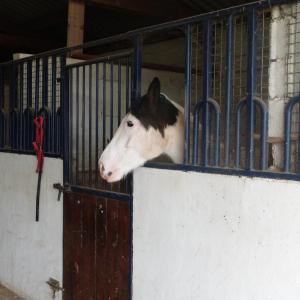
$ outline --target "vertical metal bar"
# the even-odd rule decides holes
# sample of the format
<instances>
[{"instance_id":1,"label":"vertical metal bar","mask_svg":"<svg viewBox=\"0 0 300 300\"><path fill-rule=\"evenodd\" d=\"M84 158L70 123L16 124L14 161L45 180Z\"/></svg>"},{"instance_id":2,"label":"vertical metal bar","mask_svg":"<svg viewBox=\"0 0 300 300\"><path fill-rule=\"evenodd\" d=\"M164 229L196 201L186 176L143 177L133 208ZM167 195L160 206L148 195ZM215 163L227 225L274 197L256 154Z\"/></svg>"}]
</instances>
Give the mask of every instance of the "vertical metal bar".
<instances>
[{"instance_id":1,"label":"vertical metal bar","mask_svg":"<svg viewBox=\"0 0 300 300\"><path fill-rule=\"evenodd\" d=\"M0 148L3 148L5 144L5 128L4 109L4 73L3 68L5 67L0 67Z\"/></svg>"},{"instance_id":2,"label":"vertical metal bar","mask_svg":"<svg viewBox=\"0 0 300 300\"><path fill-rule=\"evenodd\" d=\"M89 175L89 185L91 185L92 177L91 178L92 174L92 65L89 65L89 126L88 130L89 134L89 171L88 169Z\"/></svg>"},{"instance_id":3,"label":"vertical metal bar","mask_svg":"<svg viewBox=\"0 0 300 300\"><path fill-rule=\"evenodd\" d=\"M69 81L67 82L67 86L65 86L64 79L65 81L65 76L66 72L68 72L66 68L66 53L65 53L60 56L60 73L61 83L62 85L60 89L60 104L61 110L60 108L61 115L60 119L61 119L59 126L60 127L57 133L58 137L57 138L57 154L61 154L63 157L63 151L65 135L64 134L65 130L64 125L64 119L63 102L66 98L68 104L69 98ZM67 134L67 138L69 138L69 131ZM66 80L69 80L68 75L67 73L67 77ZM63 89L66 88L67 90L67 95L65 90ZM68 181L70 180L69 175L68 173Z\"/></svg>"},{"instance_id":4,"label":"vertical metal bar","mask_svg":"<svg viewBox=\"0 0 300 300\"><path fill-rule=\"evenodd\" d=\"M256 11L254 8L250 8L247 15L248 31L248 49L247 72L247 140L246 147L247 151L246 168L248 170L252 170L254 165L254 159L253 155L254 149L254 136L253 138L254 130L254 110L253 99L255 91L256 77L256 27L257 23L256 16Z\"/></svg>"},{"instance_id":5,"label":"vertical metal bar","mask_svg":"<svg viewBox=\"0 0 300 300\"><path fill-rule=\"evenodd\" d=\"M33 128L32 123L33 125L32 114L32 60L31 60L27 62L27 104L27 108L26 121L25 119L26 125L26 135L25 146L26 150L32 149L33 135Z\"/></svg>"},{"instance_id":6,"label":"vertical metal bar","mask_svg":"<svg viewBox=\"0 0 300 300\"><path fill-rule=\"evenodd\" d=\"M211 30L211 23L210 19L205 19L203 22L204 39L203 52L203 102L204 102L202 114L203 114L202 121L203 126L202 127L202 165L207 167L209 160L209 113L208 98L210 97L211 89Z\"/></svg>"},{"instance_id":7,"label":"vertical metal bar","mask_svg":"<svg viewBox=\"0 0 300 300\"><path fill-rule=\"evenodd\" d=\"M284 164L284 168L285 172L290 172L290 167L291 149L291 126L292 120L291 107L290 103L286 106L285 115L285 149Z\"/></svg>"},{"instance_id":8,"label":"vertical metal bar","mask_svg":"<svg viewBox=\"0 0 300 300\"><path fill-rule=\"evenodd\" d=\"M73 182L73 171L72 173L73 167L72 168L73 155L74 152L73 147L73 126L74 122L73 117L73 104L74 98L73 94L74 92L73 87L74 85L73 68L68 68L70 69L66 69L66 73L67 71L69 75L69 134L69 158L70 162L69 167L69 183Z\"/></svg>"},{"instance_id":9,"label":"vertical metal bar","mask_svg":"<svg viewBox=\"0 0 300 300\"><path fill-rule=\"evenodd\" d=\"M120 125L121 119L121 79L122 81L121 74L121 62L119 59L118 66L118 126Z\"/></svg>"},{"instance_id":10,"label":"vertical metal bar","mask_svg":"<svg viewBox=\"0 0 300 300\"><path fill-rule=\"evenodd\" d=\"M3 68L5 67L0 66L0 109L3 109L4 107L4 73Z\"/></svg>"},{"instance_id":11,"label":"vertical metal bar","mask_svg":"<svg viewBox=\"0 0 300 300\"><path fill-rule=\"evenodd\" d=\"M215 119L216 117L215 124L215 159L214 164L217 168L220 164L220 119L221 111L219 107L217 106L215 106Z\"/></svg>"},{"instance_id":12,"label":"vertical metal bar","mask_svg":"<svg viewBox=\"0 0 300 300\"><path fill-rule=\"evenodd\" d=\"M201 102L197 102L199 103L196 105L193 117L193 147L192 160L192 164L197 164L198 162L198 153L199 135L199 112L201 109Z\"/></svg>"},{"instance_id":13,"label":"vertical metal bar","mask_svg":"<svg viewBox=\"0 0 300 300\"><path fill-rule=\"evenodd\" d=\"M69 124L70 126L69 119L69 103L70 99L69 94L69 70L65 67L66 63L66 58L65 53L61 58L61 82L63 85L61 89L61 99L62 115L61 130L61 134L63 142L63 165L64 171L63 169L64 184L68 184L70 181L69 167L70 163L70 150L69 146L70 138L69 133L70 135Z\"/></svg>"},{"instance_id":14,"label":"vertical metal bar","mask_svg":"<svg viewBox=\"0 0 300 300\"><path fill-rule=\"evenodd\" d=\"M184 79L185 89L184 115L184 122L185 126L184 137L184 164L188 164L190 160L190 117L191 95L191 90L192 68L192 25L188 24L185 29L185 36L186 34L185 43L185 75ZM198 125L197 128L198 130Z\"/></svg>"},{"instance_id":15,"label":"vertical metal bar","mask_svg":"<svg viewBox=\"0 0 300 300\"><path fill-rule=\"evenodd\" d=\"M142 55L142 37L139 35L137 35L134 40L134 56L133 75L133 88L132 90L133 94L133 98L134 100L138 99L141 95L141 75Z\"/></svg>"},{"instance_id":16,"label":"vertical metal bar","mask_svg":"<svg viewBox=\"0 0 300 300\"><path fill-rule=\"evenodd\" d=\"M233 57L233 38L234 34L233 29L233 17L234 16L230 15L227 20L227 37L226 70L226 93L225 100L226 98L225 113L225 147L224 164L225 168L229 166L230 146L230 130L231 118L232 92L232 79Z\"/></svg>"},{"instance_id":17,"label":"vertical metal bar","mask_svg":"<svg viewBox=\"0 0 300 300\"><path fill-rule=\"evenodd\" d=\"M99 133L99 127L98 129L99 123L99 63L97 63L96 66L96 76L95 81L96 79L95 90L95 98L96 103L95 112L95 127L96 125L95 132L95 150L96 154L95 165L95 185L98 185L99 180L99 176L97 176L98 172L98 161L99 151L99 147L98 143L99 143L98 137Z\"/></svg>"},{"instance_id":18,"label":"vertical metal bar","mask_svg":"<svg viewBox=\"0 0 300 300\"><path fill-rule=\"evenodd\" d=\"M48 106L48 57L46 56L42 58L43 66L43 87L42 85L43 91L43 98L42 107L45 108Z\"/></svg>"},{"instance_id":19,"label":"vertical metal bar","mask_svg":"<svg viewBox=\"0 0 300 300\"><path fill-rule=\"evenodd\" d=\"M245 98L244 100L240 100L240 101L237 106L236 111L236 151L236 163L235 161L236 168L240 168L240 150L241 152L240 145L240 133L241 121L240 123L241 112L242 110L245 106L247 104Z\"/></svg>"},{"instance_id":20,"label":"vertical metal bar","mask_svg":"<svg viewBox=\"0 0 300 300\"><path fill-rule=\"evenodd\" d=\"M128 112L129 108L129 103L130 99L129 92L130 92L129 85L130 74L129 65L129 58L130 60L129 56L126 61L126 113Z\"/></svg>"},{"instance_id":21,"label":"vertical metal bar","mask_svg":"<svg viewBox=\"0 0 300 300\"><path fill-rule=\"evenodd\" d=\"M76 161L75 180L75 184L79 184L78 179L79 181L79 121L80 123L79 118L79 68L77 65L76 70L76 130Z\"/></svg>"},{"instance_id":22,"label":"vertical metal bar","mask_svg":"<svg viewBox=\"0 0 300 300\"><path fill-rule=\"evenodd\" d=\"M102 146L103 150L102 148L103 151L106 145L106 64L104 61L103 66L103 96L102 105L103 129L102 127L103 131L102 137L103 136Z\"/></svg>"},{"instance_id":23,"label":"vertical metal bar","mask_svg":"<svg viewBox=\"0 0 300 300\"><path fill-rule=\"evenodd\" d=\"M241 112L237 111L236 118L236 148L235 153L236 151L236 160L235 164L236 168L240 168L240 113Z\"/></svg>"},{"instance_id":24,"label":"vertical metal bar","mask_svg":"<svg viewBox=\"0 0 300 300\"><path fill-rule=\"evenodd\" d=\"M85 182L85 85L86 81L85 80L85 65L83 65L82 76L82 151L81 155L82 167L82 182L81 182L84 186Z\"/></svg>"},{"instance_id":25,"label":"vertical metal bar","mask_svg":"<svg viewBox=\"0 0 300 300\"><path fill-rule=\"evenodd\" d=\"M37 115L39 110L39 95L40 89L39 91L40 79L40 62L38 58L36 60L36 66L35 83L35 115Z\"/></svg>"},{"instance_id":26,"label":"vertical metal bar","mask_svg":"<svg viewBox=\"0 0 300 300\"><path fill-rule=\"evenodd\" d=\"M24 138L25 134L24 129L24 122L23 118L24 114L24 107L23 109L24 101L24 63L20 63L19 68L19 80L20 84L19 89L19 120L19 130L18 135L19 139L18 140L19 144L18 145L18 149L20 150L24 149Z\"/></svg>"},{"instance_id":27,"label":"vertical metal bar","mask_svg":"<svg viewBox=\"0 0 300 300\"><path fill-rule=\"evenodd\" d=\"M261 119L262 117L261 124L261 136L260 140L261 146L261 155L260 166L262 170L266 170L268 166L268 140L267 142L268 134L268 121L269 115L266 107L265 109L261 106L260 105L261 111Z\"/></svg>"},{"instance_id":28,"label":"vertical metal bar","mask_svg":"<svg viewBox=\"0 0 300 300\"><path fill-rule=\"evenodd\" d=\"M114 73L114 65L112 61L110 63L110 140L112 139L113 135L113 130L114 108Z\"/></svg>"},{"instance_id":29,"label":"vertical metal bar","mask_svg":"<svg viewBox=\"0 0 300 300\"><path fill-rule=\"evenodd\" d=\"M50 149L51 152L55 152L55 148L56 134L55 130L56 116L56 72L57 74L56 65L56 56L52 56L52 62L51 60L52 67L52 71L51 86L52 92L51 97L52 95L51 104L51 140ZM72 84L72 79L71 82Z\"/></svg>"}]
</instances>

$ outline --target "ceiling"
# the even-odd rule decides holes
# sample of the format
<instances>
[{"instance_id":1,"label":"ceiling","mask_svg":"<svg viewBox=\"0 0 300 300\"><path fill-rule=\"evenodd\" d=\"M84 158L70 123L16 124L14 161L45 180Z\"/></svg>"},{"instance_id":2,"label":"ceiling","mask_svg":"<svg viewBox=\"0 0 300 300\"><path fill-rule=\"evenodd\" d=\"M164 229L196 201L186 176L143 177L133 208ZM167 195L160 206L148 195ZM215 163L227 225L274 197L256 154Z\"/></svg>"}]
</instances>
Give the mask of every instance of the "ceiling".
<instances>
[{"instance_id":1,"label":"ceiling","mask_svg":"<svg viewBox=\"0 0 300 300\"><path fill-rule=\"evenodd\" d=\"M86 6L85 12L84 41L89 41L124 32L141 27L210 11L245 3L251 1L242 0L148 0L80 0L85 2ZM11 55L15 52L36 53L47 50L66 46L67 34L68 12L68 0L1 0L0 13L0 61L11 59Z\"/></svg>"}]
</instances>

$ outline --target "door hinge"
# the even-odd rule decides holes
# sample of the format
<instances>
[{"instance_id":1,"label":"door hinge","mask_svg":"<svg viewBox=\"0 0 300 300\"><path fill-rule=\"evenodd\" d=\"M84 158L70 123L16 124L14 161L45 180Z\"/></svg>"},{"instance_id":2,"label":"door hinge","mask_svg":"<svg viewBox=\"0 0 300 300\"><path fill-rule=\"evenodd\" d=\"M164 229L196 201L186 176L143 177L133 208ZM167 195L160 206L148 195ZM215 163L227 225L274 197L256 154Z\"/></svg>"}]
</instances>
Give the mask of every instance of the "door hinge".
<instances>
[{"instance_id":1,"label":"door hinge","mask_svg":"<svg viewBox=\"0 0 300 300\"><path fill-rule=\"evenodd\" d=\"M65 192L70 190L70 189L68 185L62 185L59 183L54 183L53 186L54 189L58 189L58 196L57 201L60 201L62 191L63 192Z\"/></svg>"}]
</instances>

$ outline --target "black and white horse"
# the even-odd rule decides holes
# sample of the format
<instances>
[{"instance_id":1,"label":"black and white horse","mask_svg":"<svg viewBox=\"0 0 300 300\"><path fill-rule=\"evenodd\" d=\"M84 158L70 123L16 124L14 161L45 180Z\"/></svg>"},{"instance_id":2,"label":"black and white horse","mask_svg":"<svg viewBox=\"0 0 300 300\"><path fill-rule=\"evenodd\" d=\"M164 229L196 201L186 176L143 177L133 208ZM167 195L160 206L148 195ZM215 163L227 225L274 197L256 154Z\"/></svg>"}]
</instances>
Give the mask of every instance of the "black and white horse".
<instances>
[{"instance_id":1,"label":"black and white horse","mask_svg":"<svg viewBox=\"0 0 300 300\"><path fill-rule=\"evenodd\" d=\"M165 95L160 93L160 82L158 78L154 78L150 85L146 94L132 104L132 107L123 119L113 138L103 152L99 160L99 167L101 177L108 182L115 182L120 180L130 172L136 168L143 165L146 162L164 154L168 155L174 163L182 163L183 159L184 137L184 123L183 108L171 100Z\"/></svg>"}]
</instances>

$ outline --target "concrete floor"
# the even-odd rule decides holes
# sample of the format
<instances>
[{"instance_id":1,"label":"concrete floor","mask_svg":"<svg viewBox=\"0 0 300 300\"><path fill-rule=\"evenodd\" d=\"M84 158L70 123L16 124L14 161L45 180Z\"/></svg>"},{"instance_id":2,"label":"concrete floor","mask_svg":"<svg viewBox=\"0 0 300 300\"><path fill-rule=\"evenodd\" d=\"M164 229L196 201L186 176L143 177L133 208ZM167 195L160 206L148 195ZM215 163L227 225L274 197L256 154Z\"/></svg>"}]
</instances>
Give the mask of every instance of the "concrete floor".
<instances>
[{"instance_id":1,"label":"concrete floor","mask_svg":"<svg viewBox=\"0 0 300 300\"><path fill-rule=\"evenodd\" d=\"M7 288L0 284L0 300L27 300L25 299L20 297L11 291L7 289Z\"/></svg>"}]
</instances>

